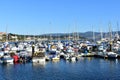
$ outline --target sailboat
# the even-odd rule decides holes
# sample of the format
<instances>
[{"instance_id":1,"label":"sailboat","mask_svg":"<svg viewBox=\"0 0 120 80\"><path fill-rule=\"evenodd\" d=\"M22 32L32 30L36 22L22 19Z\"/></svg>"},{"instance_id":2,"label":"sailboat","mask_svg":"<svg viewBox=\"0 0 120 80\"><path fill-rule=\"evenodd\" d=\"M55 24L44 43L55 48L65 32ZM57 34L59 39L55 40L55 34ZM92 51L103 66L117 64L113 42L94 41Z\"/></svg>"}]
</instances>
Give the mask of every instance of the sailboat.
<instances>
[{"instance_id":1,"label":"sailboat","mask_svg":"<svg viewBox=\"0 0 120 80\"><path fill-rule=\"evenodd\" d=\"M109 36L110 34L109 46L110 49L108 53L107 51L107 54L108 58L117 58L118 56L118 54L114 52L113 53L112 46L113 46L112 41L112 33L111 24L109 24Z\"/></svg>"},{"instance_id":2,"label":"sailboat","mask_svg":"<svg viewBox=\"0 0 120 80\"><path fill-rule=\"evenodd\" d=\"M6 63L13 63L13 61L14 59L10 56L9 52L9 48L8 43L9 45L8 40L7 27L6 25L6 42L3 44L5 45L4 50L4 54L1 58L1 62Z\"/></svg>"}]
</instances>

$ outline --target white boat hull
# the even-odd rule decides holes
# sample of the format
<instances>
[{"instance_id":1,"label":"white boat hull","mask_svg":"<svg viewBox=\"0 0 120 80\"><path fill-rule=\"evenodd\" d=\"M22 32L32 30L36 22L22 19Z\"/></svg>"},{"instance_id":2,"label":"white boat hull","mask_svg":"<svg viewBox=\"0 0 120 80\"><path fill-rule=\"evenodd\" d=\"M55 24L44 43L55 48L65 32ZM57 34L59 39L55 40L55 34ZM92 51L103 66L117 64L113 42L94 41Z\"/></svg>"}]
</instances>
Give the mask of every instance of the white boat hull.
<instances>
[{"instance_id":1,"label":"white boat hull","mask_svg":"<svg viewBox=\"0 0 120 80\"><path fill-rule=\"evenodd\" d=\"M116 54L112 54L107 56L109 57L107 58L117 58L119 56Z\"/></svg>"},{"instance_id":2,"label":"white boat hull","mask_svg":"<svg viewBox=\"0 0 120 80\"><path fill-rule=\"evenodd\" d=\"M118 56L119 55L113 52L108 52L107 56L109 57L107 58L117 58Z\"/></svg>"},{"instance_id":3,"label":"white boat hull","mask_svg":"<svg viewBox=\"0 0 120 80\"><path fill-rule=\"evenodd\" d=\"M61 59L57 57L53 57L55 58L52 58L52 60L59 60Z\"/></svg>"},{"instance_id":4,"label":"white boat hull","mask_svg":"<svg viewBox=\"0 0 120 80\"><path fill-rule=\"evenodd\" d=\"M9 63L13 63L13 59L11 60L5 60L2 62Z\"/></svg>"},{"instance_id":5,"label":"white boat hull","mask_svg":"<svg viewBox=\"0 0 120 80\"><path fill-rule=\"evenodd\" d=\"M45 58L43 58L37 57L39 58L36 57L32 59L33 64L34 63L38 63L45 62Z\"/></svg>"},{"instance_id":6,"label":"white boat hull","mask_svg":"<svg viewBox=\"0 0 120 80\"><path fill-rule=\"evenodd\" d=\"M74 57L70 58L71 61L75 62L76 61L76 57Z\"/></svg>"}]
</instances>

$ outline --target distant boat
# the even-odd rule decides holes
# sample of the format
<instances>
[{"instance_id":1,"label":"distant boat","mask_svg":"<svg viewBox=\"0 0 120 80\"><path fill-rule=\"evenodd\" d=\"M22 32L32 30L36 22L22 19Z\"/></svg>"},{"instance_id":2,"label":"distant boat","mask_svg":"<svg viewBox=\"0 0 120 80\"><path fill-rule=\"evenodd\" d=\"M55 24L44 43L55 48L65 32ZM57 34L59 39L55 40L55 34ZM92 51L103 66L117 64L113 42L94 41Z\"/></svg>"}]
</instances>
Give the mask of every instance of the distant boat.
<instances>
[{"instance_id":1,"label":"distant boat","mask_svg":"<svg viewBox=\"0 0 120 80\"><path fill-rule=\"evenodd\" d=\"M1 59L2 62L5 63L13 63L14 59L8 54L5 53L3 57Z\"/></svg>"},{"instance_id":2,"label":"distant boat","mask_svg":"<svg viewBox=\"0 0 120 80\"><path fill-rule=\"evenodd\" d=\"M33 63L45 63L45 57L33 57L32 60Z\"/></svg>"},{"instance_id":3,"label":"distant boat","mask_svg":"<svg viewBox=\"0 0 120 80\"><path fill-rule=\"evenodd\" d=\"M107 57L107 55L103 52L97 52L97 56L103 58Z\"/></svg>"},{"instance_id":4,"label":"distant boat","mask_svg":"<svg viewBox=\"0 0 120 80\"><path fill-rule=\"evenodd\" d=\"M45 63L46 59L45 58L45 53L38 52L40 53L34 53L32 60L33 63Z\"/></svg>"},{"instance_id":5,"label":"distant boat","mask_svg":"<svg viewBox=\"0 0 120 80\"><path fill-rule=\"evenodd\" d=\"M76 57L75 56L71 56L73 57L70 57L70 61L75 62L76 61Z\"/></svg>"},{"instance_id":6,"label":"distant boat","mask_svg":"<svg viewBox=\"0 0 120 80\"><path fill-rule=\"evenodd\" d=\"M68 54L65 55L65 60L69 60L70 59L70 55Z\"/></svg>"},{"instance_id":7,"label":"distant boat","mask_svg":"<svg viewBox=\"0 0 120 80\"><path fill-rule=\"evenodd\" d=\"M59 60L60 60L60 57L56 55L52 58L52 61Z\"/></svg>"},{"instance_id":8,"label":"distant boat","mask_svg":"<svg viewBox=\"0 0 120 80\"><path fill-rule=\"evenodd\" d=\"M108 58L117 58L118 56L118 54L113 52L108 52L107 54Z\"/></svg>"}]
</instances>

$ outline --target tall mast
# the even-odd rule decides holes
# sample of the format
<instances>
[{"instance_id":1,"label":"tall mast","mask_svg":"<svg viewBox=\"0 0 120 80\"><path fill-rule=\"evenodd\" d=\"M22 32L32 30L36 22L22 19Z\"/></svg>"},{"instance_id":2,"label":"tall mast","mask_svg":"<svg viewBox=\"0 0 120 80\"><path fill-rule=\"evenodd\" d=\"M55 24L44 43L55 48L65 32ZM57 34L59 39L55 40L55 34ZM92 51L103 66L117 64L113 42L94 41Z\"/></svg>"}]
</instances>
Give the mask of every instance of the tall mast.
<instances>
[{"instance_id":1,"label":"tall mast","mask_svg":"<svg viewBox=\"0 0 120 80\"><path fill-rule=\"evenodd\" d=\"M78 41L79 39L79 30L77 36L78 34Z\"/></svg>"},{"instance_id":2,"label":"tall mast","mask_svg":"<svg viewBox=\"0 0 120 80\"><path fill-rule=\"evenodd\" d=\"M94 30L92 25L93 37L93 42L95 42L95 35Z\"/></svg>"},{"instance_id":3,"label":"tall mast","mask_svg":"<svg viewBox=\"0 0 120 80\"><path fill-rule=\"evenodd\" d=\"M71 35L70 30L71 32L70 27L70 23L68 26L68 39L70 42Z\"/></svg>"},{"instance_id":4,"label":"tall mast","mask_svg":"<svg viewBox=\"0 0 120 80\"><path fill-rule=\"evenodd\" d=\"M57 33L58 39L58 41L60 41L60 37L59 33Z\"/></svg>"},{"instance_id":5,"label":"tall mast","mask_svg":"<svg viewBox=\"0 0 120 80\"><path fill-rule=\"evenodd\" d=\"M112 34L111 23L109 23L109 30L110 42L112 38Z\"/></svg>"},{"instance_id":6,"label":"tall mast","mask_svg":"<svg viewBox=\"0 0 120 80\"><path fill-rule=\"evenodd\" d=\"M75 37L75 24L73 25L74 27L73 32L73 36L74 42L76 40Z\"/></svg>"},{"instance_id":7,"label":"tall mast","mask_svg":"<svg viewBox=\"0 0 120 80\"><path fill-rule=\"evenodd\" d=\"M100 30L101 34L101 39L102 41L103 37L102 29Z\"/></svg>"},{"instance_id":8,"label":"tall mast","mask_svg":"<svg viewBox=\"0 0 120 80\"><path fill-rule=\"evenodd\" d=\"M76 42L77 40L78 34L77 36L78 32L77 34L77 21L75 19L75 25L74 23L75 27L74 31L75 30L74 32Z\"/></svg>"},{"instance_id":9,"label":"tall mast","mask_svg":"<svg viewBox=\"0 0 120 80\"><path fill-rule=\"evenodd\" d=\"M117 33L119 37L119 23L117 21Z\"/></svg>"},{"instance_id":10,"label":"tall mast","mask_svg":"<svg viewBox=\"0 0 120 80\"><path fill-rule=\"evenodd\" d=\"M78 33L77 26L77 22L75 22L75 26L76 34L76 42L78 39Z\"/></svg>"},{"instance_id":11,"label":"tall mast","mask_svg":"<svg viewBox=\"0 0 120 80\"><path fill-rule=\"evenodd\" d=\"M78 28L79 30L78 25L77 23L76 26L76 30L77 28L76 37L78 41L79 39L79 33Z\"/></svg>"},{"instance_id":12,"label":"tall mast","mask_svg":"<svg viewBox=\"0 0 120 80\"><path fill-rule=\"evenodd\" d=\"M72 35L72 39L74 42L75 38L74 33L75 35L74 28L74 24L73 26L73 30L72 33L73 31Z\"/></svg>"},{"instance_id":13,"label":"tall mast","mask_svg":"<svg viewBox=\"0 0 120 80\"><path fill-rule=\"evenodd\" d=\"M68 26L68 39L70 42L70 23Z\"/></svg>"},{"instance_id":14,"label":"tall mast","mask_svg":"<svg viewBox=\"0 0 120 80\"><path fill-rule=\"evenodd\" d=\"M53 23L49 22L50 26L50 31L51 29L50 36L49 35L50 39L51 41L52 39L52 24Z\"/></svg>"},{"instance_id":15,"label":"tall mast","mask_svg":"<svg viewBox=\"0 0 120 80\"><path fill-rule=\"evenodd\" d=\"M74 30L72 35L73 37L73 42L74 40Z\"/></svg>"},{"instance_id":16,"label":"tall mast","mask_svg":"<svg viewBox=\"0 0 120 80\"><path fill-rule=\"evenodd\" d=\"M6 25L6 43L8 40L8 32L7 34L8 25Z\"/></svg>"},{"instance_id":17,"label":"tall mast","mask_svg":"<svg viewBox=\"0 0 120 80\"><path fill-rule=\"evenodd\" d=\"M23 37L22 41L25 41L25 33L22 35Z\"/></svg>"},{"instance_id":18,"label":"tall mast","mask_svg":"<svg viewBox=\"0 0 120 80\"><path fill-rule=\"evenodd\" d=\"M115 38L118 39L119 39L119 25L117 21L117 29L115 34Z\"/></svg>"}]
</instances>

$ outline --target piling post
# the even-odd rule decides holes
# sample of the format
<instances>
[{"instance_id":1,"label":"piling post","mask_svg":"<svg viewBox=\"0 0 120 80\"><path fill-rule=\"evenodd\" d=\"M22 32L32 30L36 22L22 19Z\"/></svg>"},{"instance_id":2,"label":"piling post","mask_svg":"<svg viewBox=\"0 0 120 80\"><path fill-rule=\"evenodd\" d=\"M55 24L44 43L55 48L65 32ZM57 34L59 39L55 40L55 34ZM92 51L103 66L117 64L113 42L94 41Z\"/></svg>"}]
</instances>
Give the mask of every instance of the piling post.
<instances>
[{"instance_id":1,"label":"piling post","mask_svg":"<svg viewBox=\"0 0 120 80\"><path fill-rule=\"evenodd\" d=\"M35 51L35 49L34 51L35 46L33 42L32 47L32 59Z\"/></svg>"}]
</instances>

